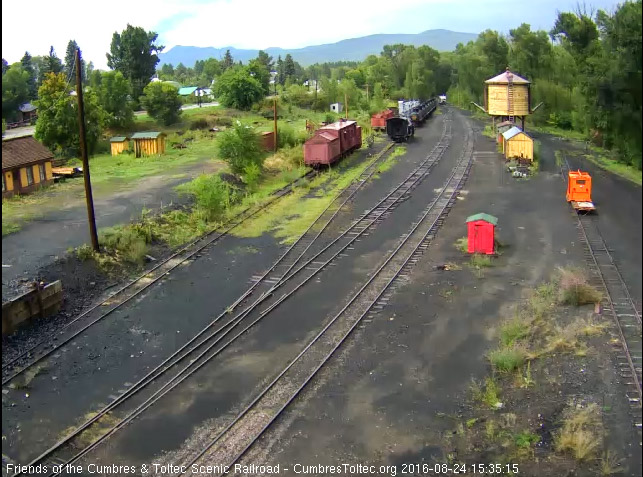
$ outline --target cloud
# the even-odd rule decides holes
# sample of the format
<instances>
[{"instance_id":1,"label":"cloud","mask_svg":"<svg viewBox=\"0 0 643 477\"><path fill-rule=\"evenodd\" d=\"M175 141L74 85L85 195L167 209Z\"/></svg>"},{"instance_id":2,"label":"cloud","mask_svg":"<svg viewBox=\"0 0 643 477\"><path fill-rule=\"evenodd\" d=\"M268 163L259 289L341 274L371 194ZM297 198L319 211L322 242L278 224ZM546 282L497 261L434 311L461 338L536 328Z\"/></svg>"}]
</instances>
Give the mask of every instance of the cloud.
<instances>
[{"instance_id":1,"label":"cloud","mask_svg":"<svg viewBox=\"0 0 643 477\"><path fill-rule=\"evenodd\" d=\"M26 8L22 2L2 2L2 55L10 62L19 61L26 50L33 56L48 54L49 46L53 45L59 57L63 59L69 39L77 40L86 61L93 61L97 68L106 69L106 57L113 33L125 29L128 23L159 34L158 42L168 49L175 45L250 48L256 49L272 47L297 48L379 33L418 33L428 29L441 28L475 33L490 28L505 32L525 21L531 23L533 28L551 29L557 10L573 10L578 0L546 0L520 3L520 9L515 8L516 0L408 0L395 2L390 0L358 0L327 3L296 0L182 0L114 0L107 2L88 1L81 3L64 0L31 0ZM612 0L593 0L594 7L611 9L619 2Z\"/></svg>"}]
</instances>

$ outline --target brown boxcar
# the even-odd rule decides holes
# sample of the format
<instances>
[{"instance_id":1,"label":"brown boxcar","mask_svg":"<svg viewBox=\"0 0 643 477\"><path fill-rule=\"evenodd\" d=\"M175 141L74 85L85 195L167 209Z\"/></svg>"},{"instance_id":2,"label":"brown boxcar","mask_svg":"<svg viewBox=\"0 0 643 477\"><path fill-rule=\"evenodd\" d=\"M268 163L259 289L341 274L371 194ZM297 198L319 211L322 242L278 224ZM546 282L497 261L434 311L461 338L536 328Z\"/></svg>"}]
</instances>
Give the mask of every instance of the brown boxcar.
<instances>
[{"instance_id":1,"label":"brown boxcar","mask_svg":"<svg viewBox=\"0 0 643 477\"><path fill-rule=\"evenodd\" d=\"M317 133L324 132L329 134L334 137L338 138L340 143L340 153L342 156L361 146L361 128L357 126L357 121L339 121L325 126L319 129Z\"/></svg>"},{"instance_id":2,"label":"brown boxcar","mask_svg":"<svg viewBox=\"0 0 643 477\"><path fill-rule=\"evenodd\" d=\"M304 160L306 165L314 166L315 165L326 165L331 164L338 160L341 155L339 139L328 133L323 131L318 131L315 135L306 141L304 145Z\"/></svg>"}]
</instances>

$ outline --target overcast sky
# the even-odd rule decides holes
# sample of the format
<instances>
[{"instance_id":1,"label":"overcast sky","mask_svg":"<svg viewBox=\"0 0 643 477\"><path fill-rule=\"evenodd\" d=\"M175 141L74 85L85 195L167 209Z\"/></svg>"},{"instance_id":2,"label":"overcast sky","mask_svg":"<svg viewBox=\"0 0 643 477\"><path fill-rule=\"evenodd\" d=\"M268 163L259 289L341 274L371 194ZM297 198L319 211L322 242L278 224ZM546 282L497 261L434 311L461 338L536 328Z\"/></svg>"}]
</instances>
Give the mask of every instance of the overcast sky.
<instances>
[{"instance_id":1,"label":"overcast sky","mask_svg":"<svg viewBox=\"0 0 643 477\"><path fill-rule=\"evenodd\" d=\"M48 54L49 46L53 45L58 56L63 59L69 39L76 39L86 61L92 61L97 68L106 69L106 56L114 31L121 32L128 23L159 33L159 43L166 46L165 52L175 45L250 48L259 49L271 47L297 48L379 33L417 33L430 29L441 29L477 33L488 28L505 32L523 22L531 23L533 29L550 29L555 19L557 10L568 11L575 9L579 0L407 0L401 1L381 0L326 2L283 0L127 0L72 2L68 0L31 0L26 3L19 1L2 1L2 56L10 63L19 61L26 50L33 56ZM588 8L612 11L619 2L606 0L584 1Z\"/></svg>"}]
</instances>

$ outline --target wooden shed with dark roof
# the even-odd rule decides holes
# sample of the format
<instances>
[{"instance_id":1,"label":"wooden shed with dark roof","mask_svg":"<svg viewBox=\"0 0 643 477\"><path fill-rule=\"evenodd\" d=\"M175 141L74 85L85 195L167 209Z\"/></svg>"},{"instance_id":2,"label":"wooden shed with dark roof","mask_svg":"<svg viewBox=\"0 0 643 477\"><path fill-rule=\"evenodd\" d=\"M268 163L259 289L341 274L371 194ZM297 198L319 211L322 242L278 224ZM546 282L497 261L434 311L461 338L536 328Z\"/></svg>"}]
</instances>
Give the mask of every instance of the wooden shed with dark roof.
<instances>
[{"instance_id":1,"label":"wooden shed with dark roof","mask_svg":"<svg viewBox=\"0 0 643 477\"><path fill-rule=\"evenodd\" d=\"M111 138L110 139L111 155L116 156L129 149L129 138L126 136L116 136Z\"/></svg>"},{"instance_id":2,"label":"wooden shed with dark roof","mask_svg":"<svg viewBox=\"0 0 643 477\"><path fill-rule=\"evenodd\" d=\"M46 185L53 183L52 163L54 156L52 152L31 136L25 136L2 140L2 191L3 197L9 197L15 194L26 194Z\"/></svg>"},{"instance_id":3,"label":"wooden shed with dark roof","mask_svg":"<svg viewBox=\"0 0 643 477\"><path fill-rule=\"evenodd\" d=\"M132 139L134 142L134 149L136 157L165 154L165 133L159 132L138 132L132 135Z\"/></svg>"}]
</instances>

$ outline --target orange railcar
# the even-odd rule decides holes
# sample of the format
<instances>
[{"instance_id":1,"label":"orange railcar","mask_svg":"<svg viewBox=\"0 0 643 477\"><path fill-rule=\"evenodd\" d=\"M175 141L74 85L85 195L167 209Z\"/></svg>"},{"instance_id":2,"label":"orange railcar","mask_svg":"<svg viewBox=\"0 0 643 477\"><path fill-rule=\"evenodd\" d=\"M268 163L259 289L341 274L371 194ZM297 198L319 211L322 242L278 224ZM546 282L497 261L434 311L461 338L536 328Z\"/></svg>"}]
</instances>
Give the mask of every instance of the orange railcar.
<instances>
[{"instance_id":1,"label":"orange railcar","mask_svg":"<svg viewBox=\"0 0 643 477\"><path fill-rule=\"evenodd\" d=\"M587 173L579 170L577 171L570 171L568 175L566 199L577 211L585 211L587 212L596 210L591 198L592 181L591 176Z\"/></svg>"}]
</instances>

